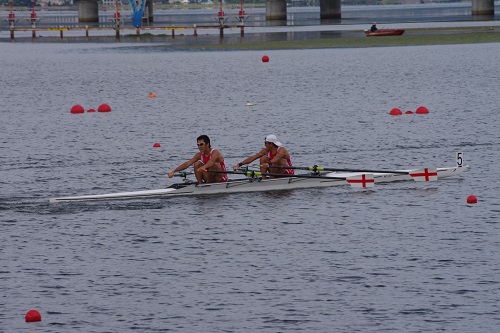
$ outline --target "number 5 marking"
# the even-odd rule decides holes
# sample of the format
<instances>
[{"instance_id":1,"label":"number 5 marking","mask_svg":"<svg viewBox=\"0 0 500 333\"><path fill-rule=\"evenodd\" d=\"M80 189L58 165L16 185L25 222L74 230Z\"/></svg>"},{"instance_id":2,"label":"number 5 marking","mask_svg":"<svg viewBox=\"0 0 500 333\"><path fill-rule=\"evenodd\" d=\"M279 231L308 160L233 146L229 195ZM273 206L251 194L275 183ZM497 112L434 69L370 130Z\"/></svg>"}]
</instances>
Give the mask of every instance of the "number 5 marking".
<instances>
[{"instance_id":1,"label":"number 5 marking","mask_svg":"<svg viewBox=\"0 0 500 333\"><path fill-rule=\"evenodd\" d=\"M457 152L456 158L456 162L458 167L462 167L463 165L463 152Z\"/></svg>"}]
</instances>

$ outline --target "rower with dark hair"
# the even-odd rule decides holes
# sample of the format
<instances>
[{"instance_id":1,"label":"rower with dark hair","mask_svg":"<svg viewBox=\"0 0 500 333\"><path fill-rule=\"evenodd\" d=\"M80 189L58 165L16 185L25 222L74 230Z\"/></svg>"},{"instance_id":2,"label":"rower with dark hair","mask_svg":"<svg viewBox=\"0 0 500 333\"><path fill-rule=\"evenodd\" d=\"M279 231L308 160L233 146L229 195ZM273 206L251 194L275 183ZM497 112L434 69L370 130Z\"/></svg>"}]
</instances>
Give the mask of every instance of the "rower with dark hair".
<instances>
[{"instance_id":1,"label":"rower with dark hair","mask_svg":"<svg viewBox=\"0 0 500 333\"><path fill-rule=\"evenodd\" d=\"M224 182L228 180L228 177L226 173L209 172L210 171L225 171L226 169L223 157L219 150L211 148L210 140L207 135L200 135L197 139L197 146L199 150L190 160L181 164L169 173L167 177L172 178L177 171L181 171L194 164L194 169L195 175L199 184L203 183Z\"/></svg>"},{"instance_id":2,"label":"rower with dark hair","mask_svg":"<svg viewBox=\"0 0 500 333\"><path fill-rule=\"evenodd\" d=\"M294 169L282 168L292 166L291 157L286 148L278 140L275 134L266 136L264 143L266 147L259 152L245 159L234 167L235 171L243 165L248 164L259 158L260 158L260 166L261 172L264 177L267 172L275 174L294 175Z\"/></svg>"},{"instance_id":3,"label":"rower with dark hair","mask_svg":"<svg viewBox=\"0 0 500 333\"><path fill-rule=\"evenodd\" d=\"M371 32L374 32L378 30L377 26L376 28L376 23L373 23L373 24L370 29Z\"/></svg>"}]
</instances>

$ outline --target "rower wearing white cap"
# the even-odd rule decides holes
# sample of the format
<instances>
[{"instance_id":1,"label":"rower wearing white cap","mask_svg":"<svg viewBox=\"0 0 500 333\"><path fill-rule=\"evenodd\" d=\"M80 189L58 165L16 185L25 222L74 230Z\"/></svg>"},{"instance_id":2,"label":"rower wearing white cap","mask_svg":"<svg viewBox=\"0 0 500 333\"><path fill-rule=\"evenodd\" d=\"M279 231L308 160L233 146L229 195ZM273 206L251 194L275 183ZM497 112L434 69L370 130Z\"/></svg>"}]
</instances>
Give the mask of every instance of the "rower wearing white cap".
<instances>
[{"instance_id":1,"label":"rower wearing white cap","mask_svg":"<svg viewBox=\"0 0 500 333\"><path fill-rule=\"evenodd\" d=\"M281 174L294 175L294 169L278 168L273 168L273 166L285 167L292 166L291 157L287 150L277 138L276 135L271 134L271 135L266 136L264 143L266 147L256 154L248 157L234 167L235 171L243 165L248 164L259 158L260 158L260 168L263 175L267 172L275 174Z\"/></svg>"}]
</instances>

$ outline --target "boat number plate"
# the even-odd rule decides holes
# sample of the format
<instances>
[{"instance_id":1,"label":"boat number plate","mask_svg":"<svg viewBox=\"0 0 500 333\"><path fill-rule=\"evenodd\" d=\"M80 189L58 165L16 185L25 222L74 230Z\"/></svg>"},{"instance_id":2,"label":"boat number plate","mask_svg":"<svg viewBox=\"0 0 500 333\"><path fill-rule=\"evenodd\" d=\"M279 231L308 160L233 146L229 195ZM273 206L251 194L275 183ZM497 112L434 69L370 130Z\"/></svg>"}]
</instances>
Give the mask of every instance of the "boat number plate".
<instances>
[{"instance_id":1,"label":"boat number plate","mask_svg":"<svg viewBox=\"0 0 500 333\"><path fill-rule=\"evenodd\" d=\"M457 152L456 159L457 167L462 167L463 165L463 152Z\"/></svg>"}]
</instances>

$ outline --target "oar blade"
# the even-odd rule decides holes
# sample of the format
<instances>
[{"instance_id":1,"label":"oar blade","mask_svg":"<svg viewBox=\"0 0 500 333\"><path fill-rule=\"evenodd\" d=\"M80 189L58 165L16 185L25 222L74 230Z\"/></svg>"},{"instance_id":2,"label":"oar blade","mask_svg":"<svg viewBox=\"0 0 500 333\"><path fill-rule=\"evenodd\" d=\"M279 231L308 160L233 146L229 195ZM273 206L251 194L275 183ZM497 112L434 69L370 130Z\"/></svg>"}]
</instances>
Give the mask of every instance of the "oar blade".
<instances>
[{"instance_id":1,"label":"oar blade","mask_svg":"<svg viewBox=\"0 0 500 333\"><path fill-rule=\"evenodd\" d=\"M438 180L438 176L437 169L434 167L430 167L421 169L414 170L409 172L409 174L415 181L420 182L436 181Z\"/></svg>"},{"instance_id":2,"label":"oar blade","mask_svg":"<svg viewBox=\"0 0 500 333\"><path fill-rule=\"evenodd\" d=\"M352 187L363 188L374 187L375 182L374 179L374 175L372 174L361 174L359 175L351 176L346 178L346 180Z\"/></svg>"}]
</instances>

